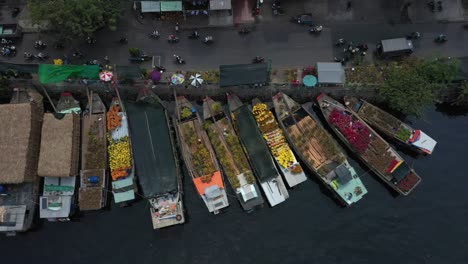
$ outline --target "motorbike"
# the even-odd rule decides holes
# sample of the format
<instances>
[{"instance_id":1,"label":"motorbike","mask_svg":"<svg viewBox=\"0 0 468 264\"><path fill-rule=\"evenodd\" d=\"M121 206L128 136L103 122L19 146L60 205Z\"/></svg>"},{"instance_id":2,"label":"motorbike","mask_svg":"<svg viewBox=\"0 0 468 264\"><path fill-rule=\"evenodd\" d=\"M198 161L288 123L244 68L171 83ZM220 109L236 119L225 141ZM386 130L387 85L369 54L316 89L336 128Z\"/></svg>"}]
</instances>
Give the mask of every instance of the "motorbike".
<instances>
[{"instance_id":1,"label":"motorbike","mask_svg":"<svg viewBox=\"0 0 468 264\"><path fill-rule=\"evenodd\" d=\"M174 36L171 37L171 35L168 39L168 42L171 43L178 43L179 42L179 38Z\"/></svg>"},{"instance_id":2,"label":"motorbike","mask_svg":"<svg viewBox=\"0 0 468 264\"><path fill-rule=\"evenodd\" d=\"M34 59L34 55L30 53L26 52L24 52L24 56L25 60L33 60Z\"/></svg>"},{"instance_id":3,"label":"motorbike","mask_svg":"<svg viewBox=\"0 0 468 264\"><path fill-rule=\"evenodd\" d=\"M344 45L346 44L346 40L342 38L340 38L340 40L339 38L335 44L335 46L339 47Z\"/></svg>"},{"instance_id":4,"label":"motorbike","mask_svg":"<svg viewBox=\"0 0 468 264\"><path fill-rule=\"evenodd\" d=\"M45 60L49 58L50 57L46 54L41 52L36 55L34 55L34 57L41 60Z\"/></svg>"},{"instance_id":5,"label":"motorbike","mask_svg":"<svg viewBox=\"0 0 468 264\"><path fill-rule=\"evenodd\" d=\"M148 37L154 39L159 39L160 35L158 31L153 31L152 33L148 34Z\"/></svg>"},{"instance_id":6,"label":"motorbike","mask_svg":"<svg viewBox=\"0 0 468 264\"><path fill-rule=\"evenodd\" d=\"M312 34L318 34L322 32L323 28L324 27L320 25L318 26L314 26L308 31Z\"/></svg>"},{"instance_id":7,"label":"motorbike","mask_svg":"<svg viewBox=\"0 0 468 264\"><path fill-rule=\"evenodd\" d=\"M193 31L195 32L191 32L193 33L187 37L190 39L198 39L199 37L199 35L197 31Z\"/></svg>"},{"instance_id":8,"label":"motorbike","mask_svg":"<svg viewBox=\"0 0 468 264\"><path fill-rule=\"evenodd\" d=\"M54 48L57 49L64 49L64 46L62 42L55 42L54 44Z\"/></svg>"},{"instance_id":9,"label":"motorbike","mask_svg":"<svg viewBox=\"0 0 468 264\"><path fill-rule=\"evenodd\" d=\"M443 43L447 41L447 37L445 35L442 34L438 36L433 40L437 43Z\"/></svg>"},{"instance_id":10,"label":"motorbike","mask_svg":"<svg viewBox=\"0 0 468 264\"><path fill-rule=\"evenodd\" d=\"M415 40L420 38L421 36L422 35L418 32L410 32L412 33L408 34L406 38L410 40Z\"/></svg>"},{"instance_id":11,"label":"motorbike","mask_svg":"<svg viewBox=\"0 0 468 264\"><path fill-rule=\"evenodd\" d=\"M37 49L43 49L47 47L46 43L45 43L40 40L36 41L35 42L34 47Z\"/></svg>"},{"instance_id":12,"label":"motorbike","mask_svg":"<svg viewBox=\"0 0 468 264\"><path fill-rule=\"evenodd\" d=\"M280 1L274 1L273 5L272 3L272 7L273 15L275 16L282 15L286 14L285 13L282 7L281 6Z\"/></svg>"},{"instance_id":13,"label":"motorbike","mask_svg":"<svg viewBox=\"0 0 468 264\"><path fill-rule=\"evenodd\" d=\"M213 37L211 36L207 36L205 37L203 42L206 44L211 44L215 41L213 41Z\"/></svg>"},{"instance_id":14,"label":"motorbike","mask_svg":"<svg viewBox=\"0 0 468 264\"><path fill-rule=\"evenodd\" d=\"M95 44L96 43L96 39L93 38L89 36L86 38L86 42L89 44Z\"/></svg>"},{"instance_id":15,"label":"motorbike","mask_svg":"<svg viewBox=\"0 0 468 264\"><path fill-rule=\"evenodd\" d=\"M7 45L7 46L2 47L2 55L6 57L11 57L16 55L16 47L12 45L10 46Z\"/></svg>"},{"instance_id":16,"label":"motorbike","mask_svg":"<svg viewBox=\"0 0 468 264\"><path fill-rule=\"evenodd\" d=\"M177 21L175 27L175 32L178 33L179 31L179 24Z\"/></svg>"},{"instance_id":17,"label":"motorbike","mask_svg":"<svg viewBox=\"0 0 468 264\"><path fill-rule=\"evenodd\" d=\"M2 38L1 41L1 45L8 45L13 44L13 41L8 39Z\"/></svg>"},{"instance_id":18,"label":"motorbike","mask_svg":"<svg viewBox=\"0 0 468 264\"><path fill-rule=\"evenodd\" d=\"M256 56L252 61L252 63L260 63L264 62L264 58L260 57L261 56Z\"/></svg>"},{"instance_id":19,"label":"motorbike","mask_svg":"<svg viewBox=\"0 0 468 264\"><path fill-rule=\"evenodd\" d=\"M128 39L126 37L122 37L119 39L119 43L122 44L127 44L128 43Z\"/></svg>"},{"instance_id":20,"label":"motorbike","mask_svg":"<svg viewBox=\"0 0 468 264\"><path fill-rule=\"evenodd\" d=\"M238 33L242 35L243 35L247 34L251 32L251 30L247 28L242 28Z\"/></svg>"},{"instance_id":21,"label":"motorbike","mask_svg":"<svg viewBox=\"0 0 468 264\"><path fill-rule=\"evenodd\" d=\"M90 60L86 62L86 65L99 65L99 61L97 60Z\"/></svg>"},{"instance_id":22,"label":"motorbike","mask_svg":"<svg viewBox=\"0 0 468 264\"><path fill-rule=\"evenodd\" d=\"M174 56L176 63L181 64L185 64L185 60L184 60L179 56L175 54L172 56Z\"/></svg>"}]
</instances>

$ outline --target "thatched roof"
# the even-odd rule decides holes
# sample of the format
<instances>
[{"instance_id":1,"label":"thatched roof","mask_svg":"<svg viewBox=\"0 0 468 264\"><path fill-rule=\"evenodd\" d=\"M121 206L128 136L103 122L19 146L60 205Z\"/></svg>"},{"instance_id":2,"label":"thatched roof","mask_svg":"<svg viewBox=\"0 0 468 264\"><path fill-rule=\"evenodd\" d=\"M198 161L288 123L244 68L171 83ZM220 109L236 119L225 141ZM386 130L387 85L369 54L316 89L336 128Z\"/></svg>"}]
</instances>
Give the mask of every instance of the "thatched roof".
<instances>
[{"instance_id":1,"label":"thatched roof","mask_svg":"<svg viewBox=\"0 0 468 264\"><path fill-rule=\"evenodd\" d=\"M42 129L42 135L38 171L38 175L44 177L63 177L76 176L78 173L79 147L80 139L80 117L76 114L66 114L62 119L58 119L52 114L49 113L44 115L44 119Z\"/></svg>"},{"instance_id":2,"label":"thatched roof","mask_svg":"<svg viewBox=\"0 0 468 264\"><path fill-rule=\"evenodd\" d=\"M0 105L0 153L3 153L0 156L0 183L5 183L9 184L16 183L29 182L33 181L37 174L37 162L38 158L41 117L40 111L33 105L28 103L24 104L10 104Z\"/></svg>"}]
</instances>

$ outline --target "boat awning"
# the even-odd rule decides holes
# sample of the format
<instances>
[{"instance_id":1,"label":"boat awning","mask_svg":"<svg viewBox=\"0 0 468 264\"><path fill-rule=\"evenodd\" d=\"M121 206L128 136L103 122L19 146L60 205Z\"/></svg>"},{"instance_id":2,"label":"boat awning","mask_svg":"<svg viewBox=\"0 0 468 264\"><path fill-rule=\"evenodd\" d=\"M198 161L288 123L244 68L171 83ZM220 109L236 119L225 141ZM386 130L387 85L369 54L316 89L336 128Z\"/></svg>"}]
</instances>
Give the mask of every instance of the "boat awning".
<instances>
[{"instance_id":1,"label":"boat awning","mask_svg":"<svg viewBox=\"0 0 468 264\"><path fill-rule=\"evenodd\" d=\"M182 11L182 2L180 1L161 1L160 4L161 12L167 12L178 11Z\"/></svg>"},{"instance_id":2,"label":"boat awning","mask_svg":"<svg viewBox=\"0 0 468 264\"><path fill-rule=\"evenodd\" d=\"M210 10L230 10L231 8L231 0L210 0Z\"/></svg>"},{"instance_id":3,"label":"boat awning","mask_svg":"<svg viewBox=\"0 0 468 264\"><path fill-rule=\"evenodd\" d=\"M26 205L5 205L0 207L0 232L19 231L23 230L24 226L24 221L26 213Z\"/></svg>"},{"instance_id":4,"label":"boat awning","mask_svg":"<svg viewBox=\"0 0 468 264\"><path fill-rule=\"evenodd\" d=\"M69 217L71 210L72 196L40 196L40 218L65 218Z\"/></svg>"},{"instance_id":5,"label":"boat awning","mask_svg":"<svg viewBox=\"0 0 468 264\"><path fill-rule=\"evenodd\" d=\"M244 202L246 202L251 199L257 198L258 196L258 195L256 191L255 186L251 184L247 184L249 185L245 185L240 188L240 192L242 196Z\"/></svg>"},{"instance_id":6,"label":"boat awning","mask_svg":"<svg viewBox=\"0 0 468 264\"><path fill-rule=\"evenodd\" d=\"M227 65L220 65L220 86L222 87L227 86L246 85L266 83L268 79L268 73L267 64L263 63L258 63L254 64L249 64Z\"/></svg>"},{"instance_id":7,"label":"boat awning","mask_svg":"<svg viewBox=\"0 0 468 264\"><path fill-rule=\"evenodd\" d=\"M157 1L141 1L141 11L142 13L155 12L160 12L161 10L161 2Z\"/></svg>"},{"instance_id":8,"label":"boat awning","mask_svg":"<svg viewBox=\"0 0 468 264\"><path fill-rule=\"evenodd\" d=\"M318 82L320 83L333 84L344 84L345 82L345 73L341 63L319 62L317 64Z\"/></svg>"},{"instance_id":9,"label":"boat awning","mask_svg":"<svg viewBox=\"0 0 468 264\"><path fill-rule=\"evenodd\" d=\"M127 178L115 181L112 182L112 186L114 199L115 203L125 202L134 200L135 199L135 195L133 183L133 179L129 177L127 177Z\"/></svg>"},{"instance_id":10,"label":"boat awning","mask_svg":"<svg viewBox=\"0 0 468 264\"><path fill-rule=\"evenodd\" d=\"M432 153L437 143L437 141L436 141L420 130L416 130L415 133L410 141L412 141L412 144L428 154Z\"/></svg>"}]
</instances>

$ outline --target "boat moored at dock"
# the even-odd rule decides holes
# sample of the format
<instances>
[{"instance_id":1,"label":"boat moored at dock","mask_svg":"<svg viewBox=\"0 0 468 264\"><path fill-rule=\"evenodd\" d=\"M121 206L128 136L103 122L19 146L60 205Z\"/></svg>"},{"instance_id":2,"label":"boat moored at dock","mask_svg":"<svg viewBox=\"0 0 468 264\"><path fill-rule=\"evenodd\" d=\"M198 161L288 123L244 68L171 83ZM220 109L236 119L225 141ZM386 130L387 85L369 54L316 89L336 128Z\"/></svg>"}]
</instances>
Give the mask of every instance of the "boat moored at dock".
<instances>
[{"instance_id":1,"label":"boat moored at dock","mask_svg":"<svg viewBox=\"0 0 468 264\"><path fill-rule=\"evenodd\" d=\"M248 156L255 174L271 206L275 206L283 202L289 198L289 194L279 172L271 155L267 145L259 129L251 110L247 104L243 104L237 96L228 94L227 97L233 125L236 130Z\"/></svg>"},{"instance_id":2,"label":"boat moored at dock","mask_svg":"<svg viewBox=\"0 0 468 264\"><path fill-rule=\"evenodd\" d=\"M107 113L107 136L108 144L107 148L109 160L109 164L111 175L111 183L114 202L122 207L130 205L131 202L135 200L136 184L134 170L134 163L129 133L128 120L127 115L119 97L113 97L109 110Z\"/></svg>"},{"instance_id":3,"label":"boat moored at dock","mask_svg":"<svg viewBox=\"0 0 468 264\"><path fill-rule=\"evenodd\" d=\"M98 94L89 91L87 94L88 101L87 106L82 115L81 154L80 184L78 194L78 205L81 211L99 210L106 206L107 198L107 187L108 183L107 164L107 143L106 132L107 134L106 108Z\"/></svg>"},{"instance_id":4,"label":"boat moored at dock","mask_svg":"<svg viewBox=\"0 0 468 264\"><path fill-rule=\"evenodd\" d=\"M216 102L207 96L203 103L204 127L213 146L224 172L236 194L236 196L243 210L249 212L260 206L263 206L264 201L262 197L251 167L238 138L228 118L223 110L223 107L220 102Z\"/></svg>"},{"instance_id":5,"label":"boat moored at dock","mask_svg":"<svg viewBox=\"0 0 468 264\"><path fill-rule=\"evenodd\" d=\"M261 102L257 99L254 99L252 103L253 113L263 137L266 141L272 155L275 160L289 187L293 187L307 180L307 178L295 155L289 145L273 114L270 110L267 105Z\"/></svg>"},{"instance_id":6,"label":"boat moored at dock","mask_svg":"<svg viewBox=\"0 0 468 264\"><path fill-rule=\"evenodd\" d=\"M290 97L282 93L277 93L273 98L274 107L278 122L283 129L288 140L302 161L333 194L342 205L349 206L359 201L368 192L355 170L349 163L346 154L338 145L332 137L322 126L316 117L312 113L311 105L301 105L297 103Z\"/></svg>"},{"instance_id":7,"label":"boat moored at dock","mask_svg":"<svg viewBox=\"0 0 468 264\"><path fill-rule=\"evenodd\" d=\"M40 179L37 175L37 171L40 143L41 128L44 109L41 95L33 90L15 88L10 104L0 105L0 120L2 124L9 124L0 126L0 150L4 155L0 155L0 232L9 235L14 235L18 232L24 232L28 230L33 226L33 222L37 209L39 186Z\"/></svg>"},{"instance_id":8,"label":"boat moored at dock","mask_svg":"<svg viewBox=\"0 0 468 264\"><path fill-rule=\"evenodd\" d=\"M197 191L210 212L217 214L224 208L229 206L224 181L211 144L206 133L202 127L202 123L197 111L189 101L183 96L175 96L176 104L176 129L178 137L178 142L181 150L185 165L191 177Z\"/></svg>"},{"instance_id":9,"label":"boat moored at dock","mask_svg":"<svg viewBox=\"0 0 468 264\"><path fill-rule=\"evenodd\" d=\"M381 137L355 113L345 108L345 106L325 94L322 94L317 97L317 101L324 117L332 129L348 148L352 151L385 183L400 194L407 195L422 181L418 175L388 143Z\"/></svg>"},{"instance_id":10,"label":"boat moored at dock","mask_svg":"<svg viewBox=\"0 0 468 264\"><path fill-rule=\"evenodd\" d=\"M132 146L135 159L135 165L136 173L141 189L143 195L150 205L150 212L154 229L157 229L178 224L183 224L185 221L183 204L182 199L182 184L181 173L178 161L178 157L174 143L174 130L166 109L158 97L150 89L140 89L136 102L126 102L127 113L129 118L130 132L132 139Z\"/></svg>"},{"instance_id":11,"label":"boat moored at dock","mask_svg":"<svg viewBox=\"0 0 468 264\"><path fill-rule=\"evenodd\" d=\"M350 110L354 112L367 123L381 133L403 145L421 153L428 154L432 154L437 142L422 131L413 128L392 115L364 100L351 97L345 97L344 100L345 104Z\"/></svg>"}]
</instances>

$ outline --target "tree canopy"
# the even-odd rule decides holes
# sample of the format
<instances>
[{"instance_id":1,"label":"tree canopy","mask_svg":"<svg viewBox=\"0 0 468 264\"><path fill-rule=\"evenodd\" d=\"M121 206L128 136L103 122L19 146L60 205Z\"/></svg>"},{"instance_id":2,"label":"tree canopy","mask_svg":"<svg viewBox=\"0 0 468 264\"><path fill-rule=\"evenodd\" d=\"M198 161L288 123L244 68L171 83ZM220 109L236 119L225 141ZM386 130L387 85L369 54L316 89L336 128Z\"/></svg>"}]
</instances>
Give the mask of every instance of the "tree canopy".
<instances>
[{"instance_id":1,"label":"tree canopy","mask_svg":"<svg viewBox=\"0 0 468 264\"><path fill-rule=\"evenodd\" d=\"M107 26L112 30L116 30L117 23L122 7L122 1L104 0L29 0L29 7L31 19L35 22L43 21L44 20L49 21L53 29L60 33L63 38L70 39L90 35L97 30Z\"/></svg>"},{"instance_id":2,"label":"tree canopy","mask_svg":"<svg viewBox=\"0 0 468 264\"><path fill-rule=\"evenodd\" d=\"M432 59L409 59L402 62L390 64L385 70L384 74L385 78L384 84L378 89L379 95L388 103L390 107L407 115L411 115L420 116L426 106L434 102L435 97L435 93L441 89L445 89L453 79L457 73L459 68L459 61L452 59L430 58Z\"/></svg>"}]
</instances>

